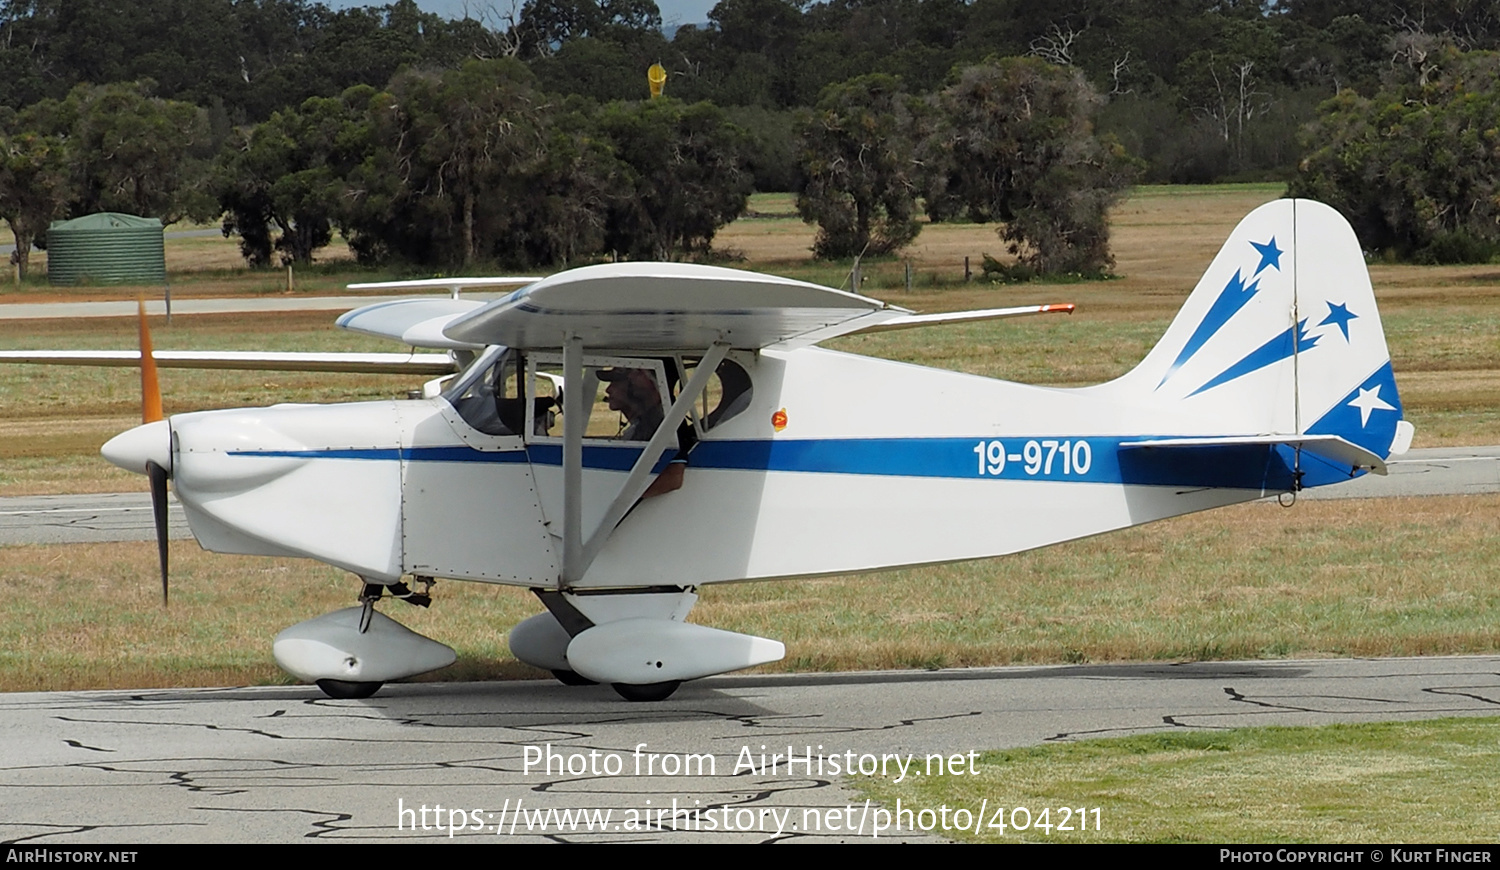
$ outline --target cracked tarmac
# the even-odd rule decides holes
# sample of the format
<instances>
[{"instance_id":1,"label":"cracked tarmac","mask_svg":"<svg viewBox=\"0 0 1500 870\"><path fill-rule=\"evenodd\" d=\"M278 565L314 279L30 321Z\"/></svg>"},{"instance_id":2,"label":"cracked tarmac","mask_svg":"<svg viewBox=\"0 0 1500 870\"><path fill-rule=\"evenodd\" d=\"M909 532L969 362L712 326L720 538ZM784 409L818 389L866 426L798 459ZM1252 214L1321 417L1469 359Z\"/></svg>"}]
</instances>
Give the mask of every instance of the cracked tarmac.
<instances>
[{"instance_id":1,"label":"cracked tarmac","mask_svg":"<svg viewBox=\"0 0 1500 870\"><path fill-rule=\"evenodd\" d=\"M463 808L455 841L846 841L868 839L873 817L842 776L817 768L819 756L843 763L860 756L958 754L1047 742L1168 730L1395 720L1500 713L1500 657L1433 658L1068 666L883 673L720 677L687 684L666 703L627 704L605 687L571 688L544 682L393 685L367 701L326 700L313 687L0 694L0 839L11 843L397 841L449 840L446 829L420 829L419 807ZM527 830L523 810L609 810L612 822L605 830ZM713 756L713 775L648 775L634 765L681 764L688 754ZM526 752L541 756L547 746L580 769L592 755L594 769L574 774L525 769ZM834 818L849 830L805 830L803 810L845 809ZM788 748L813 760L767 770L759 762ZM697 809L698 831L687 816L662 821L675 798L678 810ZM742 831L706 830L722 821L753 828ZM621 765L617 776L602 770L612 753ZM880 840L921 839L887 832ZM398 831L398 809L411 810Z\"/></svg>"}]
</instances>

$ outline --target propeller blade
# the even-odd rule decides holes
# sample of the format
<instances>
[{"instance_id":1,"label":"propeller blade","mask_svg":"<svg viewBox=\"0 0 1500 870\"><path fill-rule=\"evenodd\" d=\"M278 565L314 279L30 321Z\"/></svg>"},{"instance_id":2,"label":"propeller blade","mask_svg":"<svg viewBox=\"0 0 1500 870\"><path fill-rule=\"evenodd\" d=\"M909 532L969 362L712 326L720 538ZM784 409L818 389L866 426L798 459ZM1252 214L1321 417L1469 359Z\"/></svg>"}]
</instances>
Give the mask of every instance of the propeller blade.
<instances>
[{"instance_id":1,"label":"propeller blade","mask_svg":"<svg viewBox=\"0 0 1500 870\"><path fill-rule=\"evenodd\" d=\"M168 474L165 468L153 461L147 461L146 468L150 483L154 519L162 584L163 606L168 606L168 537L167 516L168 512L167 491Z\"/></svg>"},{"instance_id":2,"label":"propeller blade","mask_svg":"<svg viewBox=\"0 0 1500 870\"><path fill-rule=\"evenodd\" d=\"M143 296L138 298L138 312L143 423L151 423L165 419L159 381ZM168 606L168 571L167 482L169 475L165 467L149 459L145 465L150 484L162 587L163 607Z\"/></svg>"},{"instance_id":3,"label":"propeller blade","mask_svg":"<svg viewBox=\"0 0 1500 870\"><path fill-rule=\"evenodd\" d=\"M143 296L138 297L140 360L143 423L149 423L164 419L162 400L156 363L154 356Z\"/></svg>"}]
</instances>

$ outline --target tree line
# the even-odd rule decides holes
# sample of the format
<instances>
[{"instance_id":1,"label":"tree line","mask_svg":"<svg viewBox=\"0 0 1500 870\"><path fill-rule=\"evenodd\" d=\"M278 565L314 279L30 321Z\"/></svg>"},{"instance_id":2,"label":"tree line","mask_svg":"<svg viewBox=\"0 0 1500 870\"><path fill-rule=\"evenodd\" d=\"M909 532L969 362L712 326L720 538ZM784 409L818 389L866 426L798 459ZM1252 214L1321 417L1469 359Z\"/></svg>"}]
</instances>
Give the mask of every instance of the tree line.
<instances>
[{"instance_id":1,"label":"tree line","mask_svg":"<svg viewBox=\"0 0 1500 870\"><path fill-rule=\"evenodd\" d=\"M177 220L223 218L224 232L236 235L249 264L306 263L340 231L362 263L396 260L434 268L560 266L591 258L664 259L707 256L716 231L744 212L753 183L750 136L715 105L668 98L604 103L546 93L521 61L505 57L438 71L404 70L381 89L361 84L333 98L313 97L256 125L234 129L215 151L205 109L153 96L146 85L77 86L63 101L44 100L15 112L0 139L0 214L10 219L21 264L51 217L113 209ZM807 180L797 206L819 229L816 253L829 258L889 253L916 237L919 198L934 221L957 216L1004 221L1004 236L1023 260L1042 271L1101 271L1109 265L1104 212L1132 177L1135 165L1115 143L1094 136L1089 125L1098 97L1079 75L1034 59L1008 59L970 68L939 95L909 96L892 76L869 75L828 88L822 101L799 121L800 165Z\"/></svg>"},{"instance_id":2,"label":"tree line","mask_svg":"<svg viewBox=\"0 0 1500 870\"><path fill-rule=\"evenodd\" d=\"M1107 100L1096 123L1144 161L1144 180L1179 183L1289 175L1301 154L1297 130L1315 117L1317 105L1345 89L1372 98L1400 68L1420 68L1444 44L1465 51L1500 49L1500 4L1462 0L826 0L720 0L705 22L683 24L667 36L654 0L473 0L470 17L453 21L422 12L411 0L338 11L308 0L0 0L0 104L18 109L47 98L61 100L77 85L152 80L157 96L207 108L216 135L361 84L383 87L401 67L453 69L467 59L519 58L532 70L542 91L608 102L641 98L644 68L659 61L668 69L668 94L690 103L707 101L756 121L758 185L790 190L797 182L791 137L794 110L814 107L827 86L872 73L898 76L911 93L934 93L947 85L950 73L993 57L1030 56L1076 70Z\"/></svg>"},{"instance_id":3,"label":"tree line","mask_svg":"<svg viewBox=\"0 0 1500 870\"><path fill-rule=\"evenodd\" d=\"M207 221L223 216L225 234L236 234L249 264L306 263L341 230L361 263L401 261L432 268L465 268L481 263L558 266L604 254L637 259L662 259L705 254L716 230L743 212L753 185L743 157L743 133L710 104L665 100L598 105L544 94L521 61L505 57L440 71L403 70L383 89L356 85L335 98L313 97L254 126L238 128L214 151L203 108L152 96L143 85L78 86L62 101L45 100L16 113L0 143L0 215L10 220L23 267L32 243L53 217L104 210Z\"/></svg>"},{"instance_id":4,"label":"tree line","mask_svg":"<svg viewBox=\"0 0 1500 870\"><path fill-rule=\"evenodd\" d=\"M443 268L476 264L559 265L603 255L652 258L703 255L718 227L742 212L750 189L798 191L798 212L819 226L817 253L841 257L899 249L927 218L994 220L1026 270L1100 272L1110 264L1102 215L1131 179L1197 181L1243 177L1292 177L1296 191L1329 200L1350 215L1367 246L1425 259L1482 258L1497 251L1493 201L1497 83L1490 50L1500 38L1500 11L1492 4L1406 0L1286 0L1268 5L1230 0L838 0L809 5L786 0L721 0L706 26L683 26L668 39L653 0L538 0L452 22L422 12L410 1L336 12L304 0L0 0L0 215L12 224L20 260L50 219L107 208L172 219L223 216L250 262L307 261L340 230L363 261L398 259ZM667 99L644 102L644 68L655 61L668 68Z\"/></svg>"}]
</instances>

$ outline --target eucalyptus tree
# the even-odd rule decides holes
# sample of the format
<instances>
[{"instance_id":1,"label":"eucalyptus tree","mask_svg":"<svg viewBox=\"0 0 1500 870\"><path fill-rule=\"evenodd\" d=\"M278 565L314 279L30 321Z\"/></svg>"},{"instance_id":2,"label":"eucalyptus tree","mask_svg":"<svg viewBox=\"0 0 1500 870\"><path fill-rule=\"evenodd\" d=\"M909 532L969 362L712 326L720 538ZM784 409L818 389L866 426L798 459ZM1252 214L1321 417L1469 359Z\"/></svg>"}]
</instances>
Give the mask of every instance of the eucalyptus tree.
<instances>
[{"instance_id":1,"label":"eucalyptus tree","mask_svg":"<svg viewBox=\"0 0 1500 870\"><path fill-rule=\"evenodd\" d=\"M816 108L798 119L801 167L805 180L796 203L803 220L819 226L813 253L830 258L885 254L905 246L919 234L917 199L921 168L917 158L918 104L902 90L899 80L887 75L869 75L826 88Z\"/></svg>"},{"instance_id":2,"label":"eucalyptus tree","mask_svg":"<svg viewBox=\"0 0 1500 870\"><path fill-rule=\"evenodd\" d=\"M1101 98L1078 71L1048 64L1035 58L1006 58L963 69L937 99L942 121L923 149L936 170L927 198L928 212L938 219L966 210L974 219L1002 221L999 234L1027 268L1043 273L1104 274L1114 265L1108 242L1107 210L1120 199L1138 169L1136 164L1113 139L1094 135L1092 119Z\"/></svg>"},{"instance_id":3,"label":"eucalyptus tree","mask_svg":"<svg viewBox=\"0 0 1500 870\"><path fill-rule=\"evenodd\" d=\"M348 174L350 208L344 224L357 255L366 261L393 257L427 265L462 268L485 262L525 259L515 247L529 218L525 204L534 176L547 161L551 100L536 88L534 76L517 58L469 61L457 69L435 72L408 70L396 76L386 90L371 97L368 108L372 144L368 156Z\"/></svg>"},{"instance_id":4,"label":"eucalyptus tree","mask_svg":"<svg viewBox=\"0 0 1500 870\"><path fill-rule=\"evenodd\" d=\"M1307 153L1291 186L1293 194L1321 199L1345 213L1365 247L1427 262L1485 262L1500 254L1500 54L1493 52L1460 52L1451 47L1433 53L1422 68L1409 70L1407 79L1383 89L1370 99L1347 90L1320 106L1318 119L1306 132Z\"/></svg>"},{"instance_id":5,"label":"eucalyptus tree","mask_svg":"<svg viewBox=\"0 0 1500 870\"><path fill-rule=\"evenodd\" d=\"M208 219L217 213L205 185L213 149L207 111L193 104L153 96L153 81L96 86L79 84L57 108L57 118L75 146L76 197L69 210L74 215L113 211L160 218L167 226L188 217Z\"/></svg>"},{"instance_id":6,"label":"eucalyptus tree","mask_svg":"<svg viewBox=\"0 0 1500 870\"><path fill-rule=\"evenodd\" d=\"M310 98L296 109L283 110L257 126L236 132L221 152L214 168L214 188L220 208L225 212L224 232L238 234L243 255L251 265L269 266L274 250L287 262L311 263L317 250L330 243L333 227L345 214L348 175L367 158L371 147L369 122L364 107L375 92L370 88L353 88L339 98Z\"/></svg>"},{"instance_id":7,"label":"eucalyptus tree","mask_svg":"<svg viewBox=\"0 0 1500 870\"><path fill-rule=\"evenodd\" d=\"M14 261L24 279L29 267L29 256L37 238L45 233L51 221L63 215L72 194L72 150L67 139L60 135L49 135L30 131L0 132L0 216L9 224L15 244Z\"/></svg>"},{"instance_id":8,"label":"eucalyptus tree","mask_svg":"<svg viewBox=\"0 0 1500 870\"><path fill-rule=\"evenodd\" d=\"M728 121L723 111L709 103L686 104L666 97L642 102L621 102L605 107L600 116L600 128L621 164L622 184L611 208L605 243L609 251L636 259L668 259L707 254L716 231L745 211L753 179L746 162L748 143L744 132Z\"/></svg>"}]
</instances>

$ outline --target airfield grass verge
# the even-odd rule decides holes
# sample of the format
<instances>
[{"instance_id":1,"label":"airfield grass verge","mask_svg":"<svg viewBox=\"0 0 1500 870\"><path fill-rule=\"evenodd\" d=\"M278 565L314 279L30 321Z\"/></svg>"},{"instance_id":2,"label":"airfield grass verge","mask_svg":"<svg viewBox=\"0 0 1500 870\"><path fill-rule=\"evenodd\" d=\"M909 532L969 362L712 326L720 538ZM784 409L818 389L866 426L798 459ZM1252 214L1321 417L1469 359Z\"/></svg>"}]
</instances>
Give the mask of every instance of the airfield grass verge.
<instances>
[{"instance_id":1,"label":"airfield grass verge","mask_svg":"<svg viewBox=\"0 0 1500 870\"><path fill-rule=\"evenodd\" d=\"M1087 808L1090 830L1078 831L1078 815L1071 816L1073 831L981 827L980 832L933 832L966 841L993 842L1488 843L1500 828L1500 785L1493 773L1500 765L1500 718L1463 718L1416 722L1340 725L1312 728L1280 727L1185 731L988 752L980 756L978 776L911 777L899 784L871 778L855 778L854 787L892 810L899 799L904 807L967 809L971 817L982 805L1030 808L1035 823L1042 807L1051 808L1046 821L1055 826L1065 817L1060 808ZM1092 828L1097 806L1100 831Z\"/></svg>"},{"instance_id":2,"label":"airfield grass verge","mask_svg":"<svg viewBox=\"0 0 1500 870\"><path fill-rule=\"evenodd\" d=\"M1500 559L1500 537L1493 533L1500 495L1299 503L1293 510L1256 502L1001 559L813 580L704 587L691 621L783 640L788 657L765 671L833 671L1140 660L1190 660L1493 653L1500 649L1500 594L1493 567ZM6 616L0 623L0 691L288 683L269 657L270 638L288 625L353 603L359 588L353 576L309 561L212 555L185 541L172 543L172 604L161 607L153 543L0 547L0 589ZM459 650L459 664L430 677L439 681L544 677L510 657L504 635L541 607L525 589L442 581L430 611L389 602L381 607L393 617Z\"/></svg>"}]
</instances>

